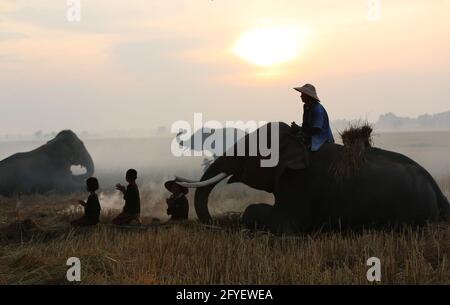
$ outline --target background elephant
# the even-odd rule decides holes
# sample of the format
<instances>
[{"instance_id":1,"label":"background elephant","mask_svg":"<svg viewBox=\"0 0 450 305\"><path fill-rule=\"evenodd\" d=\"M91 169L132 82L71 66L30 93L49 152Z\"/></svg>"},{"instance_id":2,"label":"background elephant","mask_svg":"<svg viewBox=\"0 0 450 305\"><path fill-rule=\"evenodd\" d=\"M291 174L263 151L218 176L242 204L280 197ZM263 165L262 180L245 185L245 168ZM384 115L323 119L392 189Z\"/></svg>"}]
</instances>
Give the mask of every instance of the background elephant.
<instances>
[{"instance_id":1,"label":"background elephant","mask_svg":"<svg viewBox=\"0 0 450 305\"><path fill-rule=\"evenodd\" d=\"M5 196L18 194L35 193L42 193L50 191L66 192L80 189L84 187L84 180L94 174L94 163L89 153L82 142L72 130L64 130L57 134L55 138L49 141L45 144L29 152L17 153L1 161L0 162L0 194ZM82 175L72 175L71 168L72 165L79 166L86 168L86 173Z\"/></svg>"},{"instance_id":2,"label":"background elephant","mask_svg":"<svg viewBox=\"0 0 450 305\"><path fill-rule=\"evenodd\" d=\"M262 204L250 205L245 211L242 218L245 225L251 228L256 227L276 232L305 232L326 226L332 228L360 228L374 225L407 223L408 224L422 224L428 221L433 221L450 213L450 205L432 177L424 168L404 155L376 148L370 148L365 155L366 160L358 172L348 178L336 177L331 171L333 164L343 156L343 145L325 143L318 152L309 152L292 131L289 125L280 122L279 129L280 148L278 165L274 167L260 167L261 156L224 156L217 159L203 175L200 182L179 178L180 184L189 187L196 187L195 200L195 209L200 220L206 222L211 220L208 208L208 197L215 185L227 177L231 176L227 183L241 182L251 187L273 193L275 200L274 205ZM240 141L248 141L248 135Z\"/></svg>"},{"instance_id":3,"label":"background elephant","mask_svg":"<svg viewBox=\"0 0 450 305\"><path fill-rule=\"evenodd\" d=\"M234 146L236 142L246 136L249 132L235 128L228 128L214 129L203 127L195 132L189 139L184 141L180 139L180 136L185 133L179 133L176 138L178 143L179 144L186 149L193 151L202 152L208 151L211 155L210 157L205 157L202 164L203 172L207 169L218 156L224 155L226 151ZM209 137L211 141L212 141L211 146L205 144ZM215 135L218 137L213 141L210 137ZM217 145L216 141L220 141L219 147Z\"/></svg>"},{"instance_id":4,"label":"background elephant","mask_svg":"<svg viewBox=\"0 0 450 305\"><path fill-rule=\"evenodd\" d=\"M199 151L208 150L208 147L204 147L205 141L210 137L219 132L220 136L222 149L217 155L223 155L225 151L233 147L236 142L244 137L248 133L243 130L235 128L230 128L212 129L204 127L196 131L188 140L184 141L180 140L179 138L181 134L177 134L177 142L182 146L187 149L195 151ZM233 136L233 141L227 141L227 135ZM213 143L211 148L215 149L215 143ZM214 150L209 152L214 153ZM199 139L196 142L195 139Z\"/></svg>"}]
</instances>

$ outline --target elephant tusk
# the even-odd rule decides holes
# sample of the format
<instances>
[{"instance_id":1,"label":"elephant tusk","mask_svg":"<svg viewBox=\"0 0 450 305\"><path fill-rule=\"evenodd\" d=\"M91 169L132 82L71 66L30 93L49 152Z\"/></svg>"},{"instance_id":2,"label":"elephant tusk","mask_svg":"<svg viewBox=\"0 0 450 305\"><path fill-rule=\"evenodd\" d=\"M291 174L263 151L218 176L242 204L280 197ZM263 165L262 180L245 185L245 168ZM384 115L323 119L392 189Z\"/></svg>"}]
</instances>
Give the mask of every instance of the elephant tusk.
<instances>
[{"instance_id":1,"label":"elephant tusk","mask_svg":"<svg viewBox=\"0 0 450 305\"><path fill-rule=\"evenodd\" d=\"M190 183L201 182L198 180L194 180L181 177L177 176L175 176L175 181L178 182L186 182Z\"/></svg>"},{"instance_id":2,"label":"elephant tusk","mask_svg":"<svg viewBox=\"0 0 450 305\"><path fill-rule=\"evenodd\" d=\"M213 184L217 183L222 180L228 176L226 173L221 173L209 179L203 181L195 182L176 182L180 185L189 188L195 188L204 187Z\"/></svg>"}]
</instances>

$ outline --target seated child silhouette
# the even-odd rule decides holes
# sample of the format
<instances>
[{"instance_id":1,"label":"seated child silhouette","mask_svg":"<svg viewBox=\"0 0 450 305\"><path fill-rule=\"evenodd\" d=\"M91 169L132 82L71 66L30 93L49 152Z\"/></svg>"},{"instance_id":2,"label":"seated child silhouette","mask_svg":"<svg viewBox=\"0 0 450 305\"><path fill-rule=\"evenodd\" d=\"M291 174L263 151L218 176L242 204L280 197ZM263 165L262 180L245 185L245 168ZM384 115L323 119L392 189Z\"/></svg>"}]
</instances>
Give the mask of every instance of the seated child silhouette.
<instances>
[{"instance_id":1,"label":"seated child silhouette","mask_svg":"<svg viewBox=\"0 0 450 305\"><path fill-rule=\"evenodd\" d=\"M86 202L81 200L78 203L84 207L84 216L71 222L71 225L76 227L87 226L91 226L96 225L99 221L100 213L101 209L99 201L96 192L99 188L98 180L94 177L91 177L86 180L87 191L91 193L90 194Z\"/></svg>"},{"instance_id":2,"label":"seated child silhouette","mask_svg":"<svg viewBox=\"0 0 450 305\"><path fill-rule=\"evenodd\" d=\"M112 220L112 223L116 225L126 225L135 222L138 224L141 224L140 215L140 198L139 191L138 187L136 183L137 177L137 171L134 169L129 169L126 173L126 181L128 182L128 186L126 187L120 184L116 184L116 189L122 192L124 195L125 204L122 213Z\"/></svg>"},{"instance_id":3,"label":"seated child silhouette","mask_svg":"<svg viewBox=\"0 0 450 305\"><path fill-rule=\"evenodd\" d=\"M185 195L188 193L188 189L178 184L173 180L165 182L165 188L173 194L168 198L166 200L168 206L167 210L167 214L172 216L170 220L176 221L183 220L188 220L189 207L188 200Z\"/></svg>"}]
</instances>

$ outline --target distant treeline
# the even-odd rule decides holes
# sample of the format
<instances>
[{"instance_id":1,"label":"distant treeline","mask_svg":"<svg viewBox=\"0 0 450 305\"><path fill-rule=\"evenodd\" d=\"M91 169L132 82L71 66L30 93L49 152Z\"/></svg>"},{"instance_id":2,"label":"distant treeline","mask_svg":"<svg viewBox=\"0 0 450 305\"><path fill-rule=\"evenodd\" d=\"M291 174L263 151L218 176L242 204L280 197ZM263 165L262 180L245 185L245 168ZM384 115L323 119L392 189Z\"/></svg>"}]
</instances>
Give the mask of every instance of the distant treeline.
<instances>
[{"instance_id":1,"label":"distant treeline","mask_svg":"<svg viewBox=\"0 0 450 305\"><path fill-rule=\"evenodd\" d=\"M450 129L450 111L444 112L430 115L428 114L421 115L415 118L403 117L398 116L393 113L387 113L380 116L377 122L373 123L376 130L415 130L446 129ZM343 131L350 124L357 122L355 121L344 120L337 120L332 122L332 126L334 130Z\"/></svg>"}]
</instances>

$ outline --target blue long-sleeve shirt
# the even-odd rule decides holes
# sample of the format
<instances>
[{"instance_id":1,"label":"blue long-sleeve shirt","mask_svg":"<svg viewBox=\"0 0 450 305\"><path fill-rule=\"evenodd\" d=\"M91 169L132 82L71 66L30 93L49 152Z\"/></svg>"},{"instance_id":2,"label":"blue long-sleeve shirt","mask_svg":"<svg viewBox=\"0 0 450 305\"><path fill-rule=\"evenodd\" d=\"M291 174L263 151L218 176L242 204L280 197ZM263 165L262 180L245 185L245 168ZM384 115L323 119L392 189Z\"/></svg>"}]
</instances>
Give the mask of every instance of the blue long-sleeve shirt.
<instances>
[{"instance_id":1,"label":"blue long-sleeve shirt","mask_svg":"<svg viewBox=\"0 0 450 305\"><path fill-rule=\"evenodd\" d=\"M319 150L321 146L325 143L334 143L334 139L330 125L328 115L324 107L319 102L315 102L311 104L305 104L304 109L302 129L311 139L311 151L315 151Z\"/></svg>"}]
</instances>

